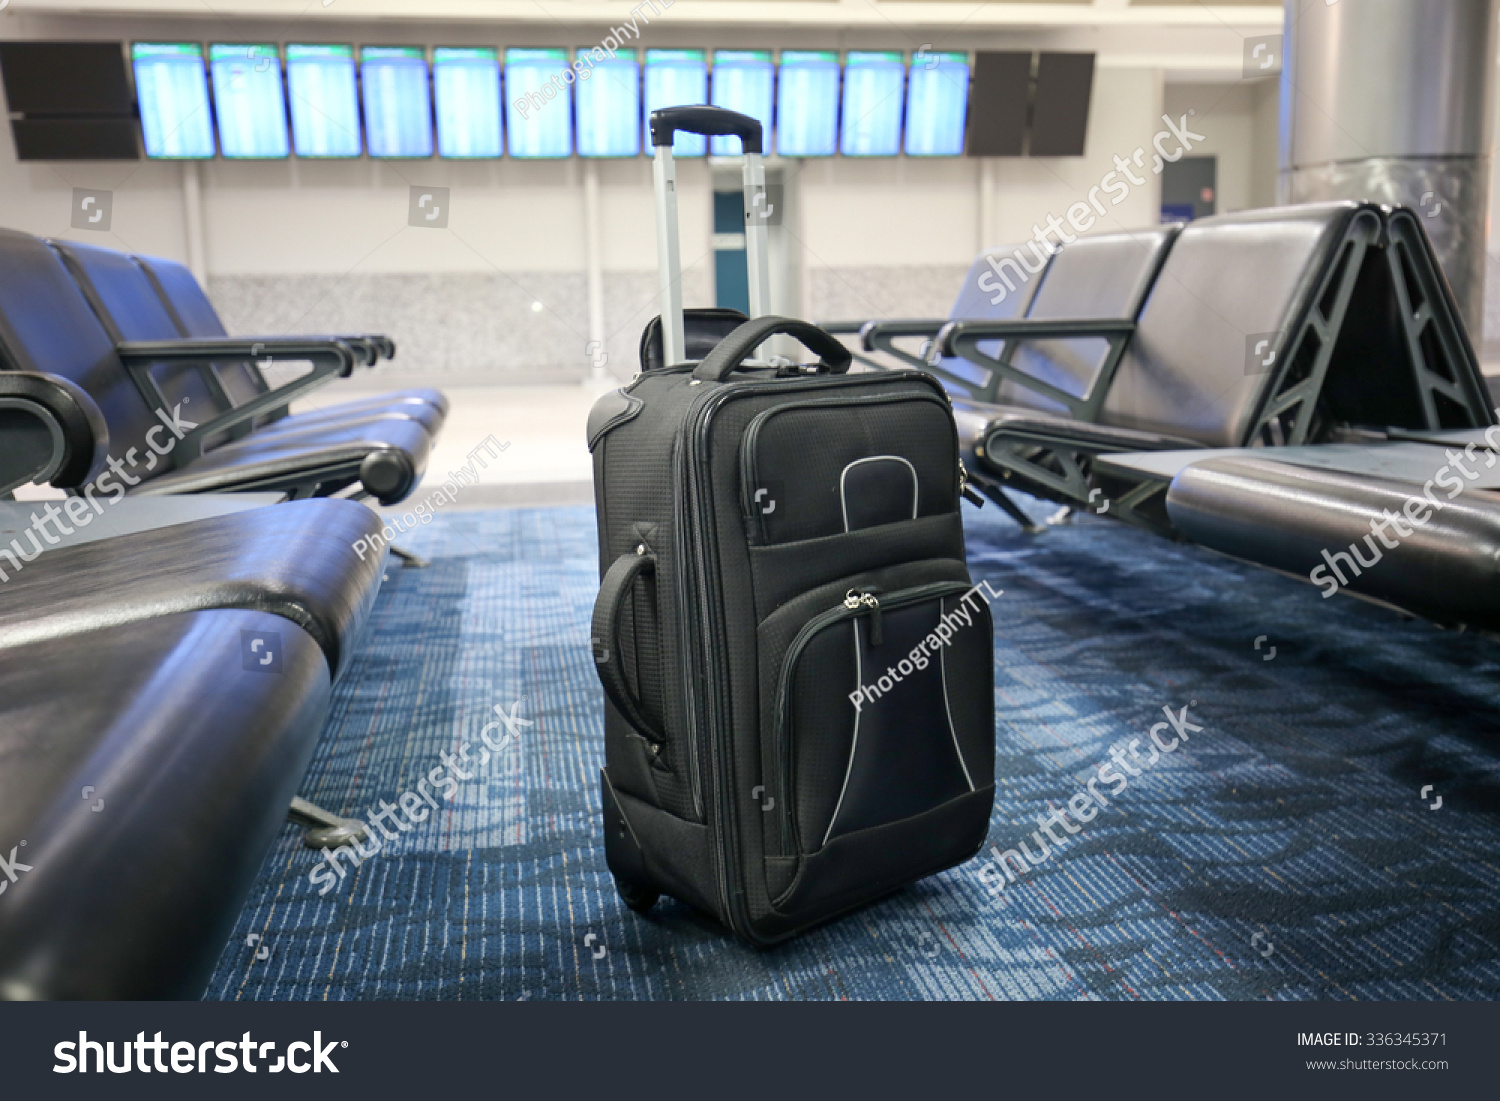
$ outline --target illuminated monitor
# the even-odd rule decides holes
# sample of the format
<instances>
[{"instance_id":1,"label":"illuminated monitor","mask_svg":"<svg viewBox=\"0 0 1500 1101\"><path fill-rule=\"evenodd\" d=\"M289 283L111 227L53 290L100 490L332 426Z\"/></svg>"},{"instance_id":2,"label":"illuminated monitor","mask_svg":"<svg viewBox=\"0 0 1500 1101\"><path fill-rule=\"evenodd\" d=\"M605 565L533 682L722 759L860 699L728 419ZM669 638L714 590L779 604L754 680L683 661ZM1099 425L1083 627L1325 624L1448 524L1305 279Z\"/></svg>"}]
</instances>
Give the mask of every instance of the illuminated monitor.
<instances>
[{"instance_id":1,"label":"illuminated monitor","mask_svg":"<svg viewBox=\"0 0 1500 1101\"><path fill-rule=\"evenodd\" d=\"M715 50L714 54L711 87L713 104L756 118L763 124L763 151L772 149L772 119L774 100L775 69L769 50ZM742 151L740 140L732 135L711 138L710 153L719 156L739 155Z\"/></svg>"},{"instance_id":2,"label":"illuminated monitor","mask_svg":"<svg viewBox=\"0 0 1500 1101\"><path fill-rule=\"evenodd\" d=\"M648 152L653 152L649 132L649 116L652 111L668 106L701 105L708 103L708 74L705 51L698 49L646 49L644 66L644 110L645 120L644 139ZM707 138L679 132L675 137L672 149L674 157L700 157L707 153Z\"/></svg>"},{"instance_id":3,"label":"illuminated monitor","mask_svg":"<svg viewBox=\"0 0 1500 1101\"><path fill-rule=\"evenodd\" d=\"M288 44L286 48L287 89L294 148L298 157L321 158L359 157L361 149L356 67L352 45Z\"/></svg>"},{"instance_id":4,"label":"illuminated monitor","mask_svg":"<svg viewBox=\"0 0 1500 1101\"><path fill-rule=\"evenodd\" d=\"M519 158L560 158L572 153L572 120L569 85L561 76L570 66L567 50L560 48L508 48L505 57L505 78L507 121L510 155Z\"/></svg>"},{"instance_id":5,"label":"illuminated monitor","mask_svg":"<svg viewBox=\"0 0 1500 1101\"><path fill-rule=\"evenodd\" d=\"M848 51L845 61L840 151L844 156L895 157L901 152L901 129L906 76L903 54L899 51Z\"/></svg>"},{"instance_id":6,"label":"illuminated monitor","mask_svg":"<svg viewBox=\"0 0 1500 1101\"><path fill-rule=\"evenodd\" d=\"M914 57L910 72L907 99L905 153L912 156L958 156L963 154L966 117L969 97L969 68L967 52L929 52L923 57Z\"/></svg>"},{"instance_id":7,"label":"illuminated monitor","mask_svg":"<svg viewBox=\"0 0 1500 1101\"><path fill-rule=\"evenodd\" d=\"M275 44L209 44L209 58L221 153L225 158L248 159L278 159L290 156L290 144L285 95L279 49Z\"/></svg>"},{"instance_id":8,"label":"illuminated monitor","mask_svg":"<svg viewBox=\"0 0 1500 1101\"><path fill-rule=\"evenodd\" d=\"M369 155L374 158L429 158L433 152L433 132L426 48L410 46L365 46L360 53L366 143Z\"/></svg>"},{"instance_id":9,"label":"illuminated monitor","mask_svg":"<svg viewBox=\"0 0 1500 1101\"><path fill-rule=\"evenodd\" d=\"M204 57L201 45L194 43L142 43L132 45L132 58L146 154L150 158L179 159L205 159L214 157L215 148Z\"/></svg>"},{"instance_id":10,"label":"illuminated monitor","mask_svg":"<svg viewBox=\"0 0 1500 1101\"><path fill-rule=\"evenodd\" d=\"M439 156L446 158L499 158L503 151L501 108L501 74L498 50L490 47L436 47L433 52L433 90L436 109L437 147Z\"/></svg>"},{"instance_id":11,"label":"illuminated monitor","mask_svg":"<svg viewBox=\"0 0 1500 1101\"><path fill-rule=\"evenodd\" d=\"M777 127L775 148L779 155L791 157L823 157L835 155L838 145L838 124L840 77L839 57L836 51L782 50L777 78Z\"/></svg>"},{"instance_id":12,"label":"illuminated monitor","mask_svg":"<svg viewBox=\"0 0 1500 1101\"><path fill-rule=\"evenodd\" d=\"M575 85L577 140L578 155L585 157L632 157L640 155L642 141L640 68L634 49L618 49L612 58L606 54L602 60L594 60L591 48L580 48L576 55L585 72L592 71L588 79L580 79Z\"/></svg>"}]
</instances>

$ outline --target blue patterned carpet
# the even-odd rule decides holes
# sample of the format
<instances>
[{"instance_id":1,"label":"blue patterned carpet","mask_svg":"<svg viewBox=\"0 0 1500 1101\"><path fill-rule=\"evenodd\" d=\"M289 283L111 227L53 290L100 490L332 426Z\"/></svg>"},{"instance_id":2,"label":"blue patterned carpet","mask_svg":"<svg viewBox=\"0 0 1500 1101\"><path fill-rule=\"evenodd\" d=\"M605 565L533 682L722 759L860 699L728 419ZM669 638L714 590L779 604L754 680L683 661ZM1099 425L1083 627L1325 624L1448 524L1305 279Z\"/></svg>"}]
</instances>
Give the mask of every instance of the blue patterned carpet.
<instances>
[{"instance_id":1,"label":"blue patterned carpet","mask_svg":"<svg viewBox=\"0 0 1500 1101\"><path fill-rule=\"evenodd\" d=\"M321 897L308 877L319 861L289 826L266 861L206 995L214 999L1495 999L1500 989L1500 708L1495 702L1497 644L1436 629L1190 548L1091 517L1031 538L990 508L966 511L973 573L1006 593L995 605L998 803L989 836L1004 850L1030 834L1049 806L1066 803L1123 738L1142 737L1168 704L1205 728L1134 780L1075 840L995 898L978 879L976 860L770 952L750 950L686 907L666 900L644 919L618 902L605 866L597 815L602 701L586 639L596 576L592 510L575 508L448 512L414 534L407 545L434 560L426 571L391 568L362 651L342 683L302 794L344 814L396 800L492 719L495 704L535 721L460 785L456 798ZM245 945L249 933L263 935L269 959Z\"/></svg>"}]
</instances>

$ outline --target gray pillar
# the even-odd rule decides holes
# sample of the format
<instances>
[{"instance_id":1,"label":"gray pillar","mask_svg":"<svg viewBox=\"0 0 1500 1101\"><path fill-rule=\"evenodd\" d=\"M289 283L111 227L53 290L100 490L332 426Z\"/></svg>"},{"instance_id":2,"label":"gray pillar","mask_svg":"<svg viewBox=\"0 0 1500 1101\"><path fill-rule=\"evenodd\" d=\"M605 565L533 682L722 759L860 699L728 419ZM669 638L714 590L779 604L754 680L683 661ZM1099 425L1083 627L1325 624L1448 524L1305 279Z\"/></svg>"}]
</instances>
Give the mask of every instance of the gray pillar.
<instances>
[{"instance_id":1,"label":"gray pillar","mask_svg":"<svg viewBox=\"0 0 1500 1101\"><path fill-rule=\"evenodd\" d=\"M1281 91L1280 201L1294 203L1346 198L1405 204L1427 215L1426 225L1476 345L1482 341L1485 257L1488 228L1496 0L1286 0L1286 39Z\"/></svg>"}]
</instances>

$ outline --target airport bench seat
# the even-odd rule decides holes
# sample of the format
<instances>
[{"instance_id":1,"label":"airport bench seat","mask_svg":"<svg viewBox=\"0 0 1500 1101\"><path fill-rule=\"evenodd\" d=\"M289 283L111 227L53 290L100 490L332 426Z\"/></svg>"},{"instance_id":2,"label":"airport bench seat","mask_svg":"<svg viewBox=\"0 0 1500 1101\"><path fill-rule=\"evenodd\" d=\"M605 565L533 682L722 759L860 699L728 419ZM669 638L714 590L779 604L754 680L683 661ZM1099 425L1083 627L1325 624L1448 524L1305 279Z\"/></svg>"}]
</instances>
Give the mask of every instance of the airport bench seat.
<instances>
[{"instance_id":1,"label":"airport bench seat","mask_svg":"<svg viewBox=\"0 0 1500 1101\"><path fill-rule=\"evenodd\" d=\"M1423 229L1409 211L1341 202L1245 212L1194 221L1171 241L1157 270L1124 257L1086 264L1088 249L1117 249L1121 234L1083 239L1062 249L1049 267L1024 319L1008 322L956 320L942 330L940 348L987 367L1012 390L984 424L982 403L966 416L966 442L978 474L1070 503L1085 501L1098 486L1089 473L1099 454L1197 447L1286 446L1334 438L1352 426L1461 427L1491 422L1481 378ZM1110 346L1090 378L1044 347L1070 332ZM1160 500L1112 494L1115 514L1150 527L1164 527ZM981 340L1008 339L1008 354L998 360L979 351ZM1013 407L1020 403L1058 418L1042 421ZM1111 285L1123 309L1103 311ZM1017 400L1028 389L1043 399Z\"/></svg>"},{"instance_id":2,"label":"airport bench seat","mask_svg":"<svg viewBox=\"0 0 1500 1101\"><path fill-rule=\"evenodd\" d=\"M216 609L130 621L0 650L0 855L30 867L0 879L0 997L7 1000L190 998L200 997L257 871L286 814L325 721L330 691L329 669L312 637L281 616L250 609ZM246 665L243 639L278 634L280 668L273 674Z\"/></svg>"},{"instance_id":3,"label":"airport bench seat","mask_svg":"<svg viewBox=\"0 0 1500 1101\"><path fill-rule=\"evenodd\" d=\"M391 395L378 402L365 400L352 410L335 405L316 411L316 416L289 415L258 366L260 357L293 357L298 347L341 345L350 349L357 366L371 366L394 355L394 345L387 337L367 334L229 337L190 271L165 259L137 257L109 249L62 240L49 240L122 355L151 347L161 355L192 356L192 366L172 377L171 358L162 363L146 358L143 368L154 373L147 383L172 392L162 394L168 404L186 396L213 402L221 415L250 406L254 414L230 425L232 436L285 423L298 430L362 422L375 415L403 416L418 420L431 434L439 429L446 414L446 401L430 390ZM194 294L202 301L177 310L168 294L180 300ZM190 330L183 318L206 319Z\"/></svg>"},{"instance_id":4,"label":"airport bench seat","mask_svg":"<svg viewBox=\"0 0 1500 1101\"><path fill-rule=\"evenodd\" d=\"M288 433L270 450L248 445L253 435L204 455L195 454L202 443L254 415L254 402L218 416L206 392L164 394L149 372L164 361L189 366L213 363L215 348L238 344L232 340L196 342L120 342L113 340L55 250L34 236L0 230L0 354L7 369L55 375L72 382L95 401L107 426L112 454L124 458L132 450L145 458L151 433L160 438L164 424L181 413L183 423L193 423L165 463L152 454L148 467L137 471L147 486L173 472L157 492L199 492L215 490L282 488L295 496L328 495L353 485L390 505L410 494L424 468L431 438L418 422L402 417L369 418L319 433ZM323 375L352 371L356 353L343 341L286 341L280 344L285 355L314 363L312 373L256 400L266 402L303 392ZM363 473L373 474L373 484L361 484ZM352 454L362 444L367 451L356 459Z\"/></svg>"}]
</instances>

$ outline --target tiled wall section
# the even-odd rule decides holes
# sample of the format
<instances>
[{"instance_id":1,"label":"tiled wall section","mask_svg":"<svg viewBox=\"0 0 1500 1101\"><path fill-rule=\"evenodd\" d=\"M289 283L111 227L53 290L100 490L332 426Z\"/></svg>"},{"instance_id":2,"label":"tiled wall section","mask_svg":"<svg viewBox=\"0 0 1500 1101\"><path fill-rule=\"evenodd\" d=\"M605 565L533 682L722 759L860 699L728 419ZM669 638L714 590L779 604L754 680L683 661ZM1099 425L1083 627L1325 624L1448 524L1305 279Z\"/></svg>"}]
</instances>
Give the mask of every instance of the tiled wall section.
<instances>
[{"instance_id":1,"label":"tiled wall section","mask_svg":"<svg viewBox=\"0 0 1500 1101\"><path fill-rule=\"evenodd\" d=\"M242 335L384 331L399 345L391 369L453 380L532 383L552 376L560 380L582 377L598 351L589 347L585 278L581 273L484 273L212 276L209 290L230 332ZM946 316L966 269L958 266L810 269L807 280L808 315L814 319ZM654 272L608 274L605 279L608 368L626 379L636 370L639 332L659 308ZM708 274L700 270L685 273L685 298L690 305L710 304Z\"/></svg>"}]
</instances>

